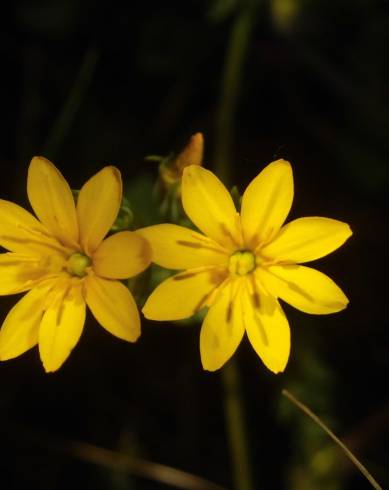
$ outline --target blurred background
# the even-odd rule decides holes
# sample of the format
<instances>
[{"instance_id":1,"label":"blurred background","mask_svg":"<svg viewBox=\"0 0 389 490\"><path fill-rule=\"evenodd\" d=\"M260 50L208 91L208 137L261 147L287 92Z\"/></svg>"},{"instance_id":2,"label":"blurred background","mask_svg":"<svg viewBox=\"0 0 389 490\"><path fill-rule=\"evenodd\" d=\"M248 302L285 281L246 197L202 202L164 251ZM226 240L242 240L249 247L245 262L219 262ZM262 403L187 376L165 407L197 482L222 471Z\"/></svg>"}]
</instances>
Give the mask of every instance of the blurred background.
<instances>
[{"instance_id":1,"label":"blurred background","mask_svg":"<svg viewBox=\"0 0 389 490\"><path fill-rule=\"evenodd\" d=\"M184 2L103 2L67 0L15 0L2 7L0 54L2 60L0 137L1 197L27 206L26 179L28 164L33 155L43 155L55 163L75 189L107 163L119 166L126 184L126 192L138 227L159 220L152 198L159 164L144 159L149 155L165 155L181 150L191 135L201 130L205 139L204 165L215 170L230 186L236 184L240 192L267 163L281 157L291 161L294 170L296 194L290 218L308 215L328 216L349 222L355 234L345 246L313 266L333 277L351 299L347 310L332 316L309 316L284 305L292 328L292 353L286 372L277 376L266 370L246 339L236 354L248 430L248 442L255 489L285 490L355 490L370 487L323 431L280 394L285 387L310 406L348 445L383 485L389 485L389 402L388 398L387 241L389 165L389 10L387 1L363 0L329 2L324 0L188 0ZM212 486L178 474L177 485L164 481L152 463L179 469L210 481L226 489L235 488L226 428L221 374L202 371L198 349L199 323L174 324L143 321L143 333L137 344L127 344L106 333L90 316L81 340L64 366L56 374L45 375L36 348L17 359L0 364L0 391L1 483L3 489L66 489L70 486L100 490L187 488L206 490ZM5 296L0 303L1 321L18 298Z\"/></svg>"}]
</instances>

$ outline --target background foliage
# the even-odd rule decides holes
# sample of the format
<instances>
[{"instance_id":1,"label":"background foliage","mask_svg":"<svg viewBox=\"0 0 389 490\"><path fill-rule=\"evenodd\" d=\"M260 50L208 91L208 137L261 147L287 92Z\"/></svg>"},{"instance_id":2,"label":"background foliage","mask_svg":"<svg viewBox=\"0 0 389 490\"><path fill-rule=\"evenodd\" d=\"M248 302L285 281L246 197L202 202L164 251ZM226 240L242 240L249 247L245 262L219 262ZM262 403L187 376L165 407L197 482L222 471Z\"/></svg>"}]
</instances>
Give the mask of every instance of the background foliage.
<instances>
[{"instance_id":1,"label":"background foliage","mask_svg":"<svg viewBox=\"0 0 389 490\"><path fill-rule=\"evenodd\" d=\"M26 172L31 156L41 154L54 161L75 189L106 163L120 167L138 226L155 220L149 193L157 176L157 165L143 159L148 154L165 155L182 147L193 132L203 131L206 143L205 165L215 168L224 164L215 156L226 53L237 17L248 11L252 30L241 75L232 137L224 142L231 160L230 179L241 190L269 161L281 157L292 161L297 191L291 217L320 214L350 222L354 235L347 245L317 265L341 285L352 302L346 311L332 316L310 317L285 306L292 328L293 348L286 374L276 376L266 370L246 341L238 352L254 473L257 489L364 489L368 485L343 458L326 436L280 395L282 387L291 389L336 430L382 483L389 482L388 463L389 405L387 387L389 357L387 326L387 193L389 177L389 68L386 57L389 44L389 12L385 1L234 0L170 2L102 2L67 0L16 0L3 7L0 52L2 62L0 135L1 197L26 205ZM160 483L82 460L69 445L69 441L82 441L186 470L231 489L232 479L225 430L220 374L203 373L199 360L198 325L143 322L143 335L134 346L114 339L89 318L81 341L63 368L54 375L43 374L36 349L0 366L1 480L3 488L65 489L69 487L119 490L167 488ZM1 298L1 319L16 301L16 297Z\"/></svg>"}]
</instances>

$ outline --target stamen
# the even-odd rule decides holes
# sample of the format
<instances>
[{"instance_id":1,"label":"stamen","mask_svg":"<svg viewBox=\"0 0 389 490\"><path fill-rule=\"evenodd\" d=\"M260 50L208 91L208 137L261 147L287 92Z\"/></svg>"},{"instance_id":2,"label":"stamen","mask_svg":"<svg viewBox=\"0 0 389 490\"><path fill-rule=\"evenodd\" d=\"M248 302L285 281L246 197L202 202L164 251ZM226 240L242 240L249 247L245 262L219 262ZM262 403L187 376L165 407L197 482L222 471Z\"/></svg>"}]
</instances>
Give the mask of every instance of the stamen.
<instances>
[{"instance_id":1,"label":"stamen","mask_svg":"<svg viewBox=\"0 0 389 490\"><path fill-rule=\"evenodd\" d=\"M247 281L246 284L248 297L250 300L251 306L254 306L253 317L256 323L260 335L263 343L267 346L269 345L269 340L266 332L261 321L258 311L260 306L260 297L255 279L251 275L251 282Z\"/></svg>"},{"instance_id":2,"label":"stamen","mask_svg":"<svg viewBox=\"0 0 389 490\"><path fill-rule=\"evenodd\" d=\"M218 286L210 292L209 296L206 303L208 307L211 307L217 299L223 288L227 286L227 284L231 281L231 277L226 278L220 282Z\"/></svg>"},{"instance_id":3,"label":"stamen","mask_svg":"<svg viewBox=\"0 0 389 490\"><path fill-rule=\"evenodd\" d=\"M224 270L223 268L217 268L216 266L212 265L207 266L203 266L191 269L186 272L179 273L173 276L172 279L178 281L186 279L201 273L204 272L210 271L216 277L225 271Z\"/></svg>"},{"instance_id":4,"label":"stamen","mask_svg":"<svg viewBox=\"0 0 389 490\"><path fill-rule=\"evenodd\" d=\"M219 250L222 252L229 254L230 250L226 247L217 242L216 242L212 239L204 235L198 234L193 234L192 237L197 241L202 242L207 244L207 245Z\"/></svg>"},{"instance_id":5,"label":"stamen","mask_svg":"<svg viewBox=\"0 0 389 490\"><path fill-rule=\"evenodd\" d=\"M252 296L252 298L255 308L257 308L257 310L260 306L260 297L257 291L255 291Z\"/></svg>"},{"instance_id":6,"label":"stamen","mask_svg":"<svg viewBox=\"0 0 389 490\"><path fill-rule=\"evenodd\" d=\"M230 301L227 308L226 317L226 322L229 324L232 318L233 308L233 303L231 299Z\"/></svg>"},{"instance_id":7,"label":"stamen","mask_svg":"<svg viewBox=\"0 0 389 490\"><path fill-rule=\"evenodd\" d=\"M72 284L68 283L63 291L63 292L60 298L60 304L57 312L56 325L57 326L59 326L61 322L64 311L65 306L64 304L66 297L70 291L71 287L71 285Z\"/></svg>"},{"instance_id":8,"label":"stamen","mask_svg":"<svg viewBox=\"0 0 389 490\"><path fill-rule=\"evenodd\" d=\"M39 230L35 228L30 228L18 223L17 228L31 235L35 235L38 239L36 242L29 239L21 240L22 242L25 241L41 244L53 249L62 253L71 251L69 248L61 244L57 245L49 242L46 240L55 240L52 235L44 230ZM16 239L12 237L11 239Z\"/></svg>"},{"instance_id":9,"label":"stamen","mask_svg":"<svg viewBox=\"0 0 389 490\"><path fill-rule=\"evenodd\" d=\"M194 309L194 314L198 312L204 307L206 306L207 297L208 298L210 293L207 293L202 297Z\"/></svg>"},{"instance_id":10,"label":"stamen","mask_svg":"<svg viewBox=\"0 0 389 490\"><path fill-rule=\"evenodd\" d=\"M224 223L221 223L219 224L223 234L230 239L232 243L236 248L240 248L242 244L238 242L227 227Z\"/></svg>"},{"instance_id":11,"label":"stamen","mask_svg":"<svg viewBox=\"0 0 389 490\"><path fill-rule=\"evenodd\" d=\"M213 303L217 296L220 289L223 285L229 278L222 272L224 271L219 271L219 274L214 276L215 288L213 289L202 297L194 309L194 313L196 313L204 307L210 307ZM213 273L218 272L212 268Z\"/></svg>"},{"instance_id":12,"label":"stamen","mask_svg":"<svg viewBox=\"0 0 389 490\"><path fill-rule=\"evenodd\" d=\"M9 240L17 243L24 244L28 243L29 244L34 244L46 247L60 253L61 254L63 254L70 249L62 248L46 241L32 240L29 238L18 238L20 237L2 235L3 239Z\"/></svg>"},{"instance_id":13,"label":"stamen","mask_svg":"<svg viewBox=\"0 0 389 490\"><path fill-rule=\"evenodd\" d=\"M178 281L190 278L195 276L200 273L198 272L200 271L195 271L197 272L190 272L186 273L178 274L174 276L173 275L173 280Z\"/></svg>"},{"instance_id":14,"label":"stamen","mask_svg":"<svg viewBox=\"0 0 389 490\"><path fill-rule=\"evenodd\" d=\"M244 244L244 238L242 226L241 221L240 213L237 212L235 218L237 231L238 231L239 245L241 248Z\"/></svg>"},{"instance_id":15,"label":"stamen","mask_svg":"<svg viewBox=\"0 0 389 490\"><path fill-rule=\"evenodd\" d=\"M257 312L254 312L254 317L256 321L260 335L264 344L267 346L269 345L269 340L266 332L261 321Z\"/></svg>"},{"instance_id":16,"label":"stamen","mask_svg":"<svg viewBox=\"0 0 389 490\"><path fill-rule=\"evenodd\" d=\"M199 249L199 248L203 248L204 246L198 243L190 242L182 240L176 240L176 243L180 245L185 246L192 248Z\"/></svg>"},{"instance_id":17,"label":"stamen","mask_svg":"<svg viewBox=\"0 0 389 490\"><path fill-rule=\"evenodd\" d=\"M266 234L262 240L259 240L257 235L255 235L253 239L254 241L253 246L255 249L255 254L259 253L260 249L264 247L270 240L270 238L273 234L274 230L274 227L270 227L267 231Z\"/></svg>"},{"instance_id":18,"label":"stamen","mask_svg":"<svg viewBox=\"0 0 389 490\"><path fill-rule=\"evenodd\" d=\"M204 249L212 251L218 253L225 253L224 251L212 246L205 245L198 243L181 240L177 240L176 243L180 245L196 249Z\"/></svg>"},{"instance_id":19,"label":"stamen","mask_svg":"<svg viewBox=\"0 0 389 490\"><path fill-rule=\"evenodd\" d=\"M254 308L259 309L260 307L260 297L259 293L258 288L255 277L252 274L250 277L250 283L252 288L251 297Z\"/></svg>"}]
</instances>

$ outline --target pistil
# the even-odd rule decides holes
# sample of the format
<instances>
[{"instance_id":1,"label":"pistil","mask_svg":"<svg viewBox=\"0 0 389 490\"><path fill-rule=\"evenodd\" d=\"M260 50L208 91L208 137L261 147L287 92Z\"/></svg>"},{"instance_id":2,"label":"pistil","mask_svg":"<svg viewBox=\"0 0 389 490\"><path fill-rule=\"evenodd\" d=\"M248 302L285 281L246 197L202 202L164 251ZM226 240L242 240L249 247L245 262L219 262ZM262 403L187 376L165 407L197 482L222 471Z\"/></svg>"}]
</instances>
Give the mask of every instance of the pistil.
<instances>
[{"instance_id":1,"label":"pistil","mask_svg":"<svg viewBox=\"0 0 389 490\"><path fill-rule=\"evenodd\" d=\"M241 250L234 253L230 256L228 268L230 273L234 275L238 275L242 276L248 274L253 271L256 267L256 260L255 256L251 251L247 250Z\"/></svg>"},{"instance_id":2,"label":"pistil","mask_svg":"<svg viewBox=\"0 0 389 490\"><path fill-rule=\"evenodd\" d=\"M71 255L68 259L66 266L67 272L73 276L84 277L87 273L87 268L91 265L92 261L87 255L78 252Z\"/></svg>"}]
</instances>

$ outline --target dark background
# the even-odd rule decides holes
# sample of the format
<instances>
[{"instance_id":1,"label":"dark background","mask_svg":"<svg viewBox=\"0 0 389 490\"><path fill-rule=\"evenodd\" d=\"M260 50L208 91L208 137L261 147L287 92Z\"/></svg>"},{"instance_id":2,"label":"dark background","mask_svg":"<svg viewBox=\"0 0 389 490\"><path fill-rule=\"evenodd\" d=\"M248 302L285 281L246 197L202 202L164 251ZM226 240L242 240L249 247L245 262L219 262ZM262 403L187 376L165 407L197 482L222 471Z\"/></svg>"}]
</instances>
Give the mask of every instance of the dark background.
<instances>
[{"instance_id":1,"label":"dark background","mask_svg":"<svg viewBox=\"0 0 389 490\"><path fill-rule=\"evenodd\" d=\"M43 155L54 162L75 189L106 163L119 166L140 224L154 206L148 193L159 167L143 158L149 154L165 155L182 147L193 132L203 131L206 144L205 166L213 168L223 73L229 40L235 21L244 9L252 9L253 29L241 75L240 95L234 120L234 139L225 143L231 147L231 180L242 192L250 180L269 162L282 156L293 164L296 192L291 216L322 215L349 222L355 234L343 248L313 266L333 277L351 299L347 310L332 316L309 316L285 306L292 330L292 353L286 372L276 376L265 369L246 339L236 354L241 376L256 489L362 489L370 487L322 431L280 395L283 387L298 395L335 430L384 485L389 485L389 404L387 392L389 361L387 307L387 200L389 175L389 14L387 1L341 0L337 2L298 0L146 2L102 2L67 0L15 1L2 8L0 39L1 72L0 85L0 196L26 206L26 174L31 156ZM1 486L5 489L49 489L84 488L121 490L170 488L160 483L81 460L67 445L70 440L85 442L191 472L232 489L231 468L225 428L220 373L205 373L201 368L198 347L199 326L143 322L143 335L134 346L113 338L89 318L81 341L58 373L46 375L40 363L37 348L0 366ZM18 298L3 297L0 305L1 319ZM139 204L139 189L144 189L143 198Z\"/></svg>"}]
</instances>

